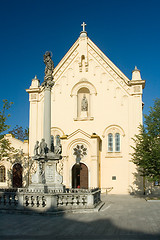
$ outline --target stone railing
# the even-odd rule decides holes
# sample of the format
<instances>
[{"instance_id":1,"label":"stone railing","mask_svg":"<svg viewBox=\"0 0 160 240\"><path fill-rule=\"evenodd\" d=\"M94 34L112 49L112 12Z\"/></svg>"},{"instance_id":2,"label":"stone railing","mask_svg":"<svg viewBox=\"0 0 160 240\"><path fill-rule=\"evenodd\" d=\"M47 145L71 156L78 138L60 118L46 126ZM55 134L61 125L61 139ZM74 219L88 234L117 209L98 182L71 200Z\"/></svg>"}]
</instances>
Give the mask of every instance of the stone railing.
<instances>
[{"instance_id":1,"label":"stone railing","mask_svg":"<svg viewBox=\"0 0 160 240\"><path fill-rule=\"evenodd\" d=\"M61 210L66 211L64 210L75 209L92 209L98 205L101 202L100 197L100 190L98 189L66 189L64 193L61 192L57 193L45 193L41 191L28 191L28 189L18 189L18 191L16 192L0 192L0 209L27 210L25 211L29 210L43 212L47 211L51 212Z\"/></svg>"},{"instance_id":2,"label":"stone railing","mask_svg":"<svg viewBox=\"0 0 160 240\"><path fill-rule=\"evenodd\" d=\"M36 188L38 189L34 188L20 188L18 189L18 193L28 193L26 194L31 193L35 194L36 192L36 194L39 193L44 193L55 194L64 192L64 190L58 189L49 189L46 187L43 188L45 189L40 189Z\"/></svg>"},{"instance_id":3,"label":"stone railing","mask_svg":"<svg viewBox=\"0 0 160 240\"><path fill-rule=\"evenodd\" d=\"M65 193L91 193L96 191L100 189L98 188L91 188L87 189L75 188L66 188L65 191Z\"/></svg>"},{"instance_id":4,"label":"stone railing","mask_svg":"<svg viewBox=\"0 0 160 240\"><path fill-rule=\"evenodd\" d=\"M2 189L4 190L0 190L0 209L9 209L16 208L18 205L18 197L16 191L12 191L6 190Z\"/></svg>"},{"instance_id":5,"label":"stone railing","mask_svg":"<svg viewBox=\"0 0 160 240\"><path fill-rule=\"evenodd\" d=\"M70 191L68 191L72 193L67 193L59 194L58 196L57 203L57 207L62 208L72 208L70 209L79 208L93 208L101 201L100 198L100 190L96 189L94 192L93 188L91 192L91 190L81 189L76 190L72 191L73 189Z\"/></svg>"}]
</instances>

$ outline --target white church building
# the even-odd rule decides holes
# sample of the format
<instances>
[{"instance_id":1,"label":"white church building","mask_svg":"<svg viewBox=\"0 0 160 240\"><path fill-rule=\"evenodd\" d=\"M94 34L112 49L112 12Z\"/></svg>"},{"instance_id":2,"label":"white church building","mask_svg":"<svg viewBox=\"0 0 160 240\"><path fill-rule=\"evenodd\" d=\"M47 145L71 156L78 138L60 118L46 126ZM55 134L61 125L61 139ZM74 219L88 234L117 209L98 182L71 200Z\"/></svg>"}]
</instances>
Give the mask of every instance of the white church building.
<instances>
[{"instance_id":1,"label":"white church building","mask_svg":"<svg viewBox=\"0 0 160 240\"><path fill-rule=\"evenodd\" d=\"M138 127L142 122L142 106L143 108L142 95L143 89L145 85L145 81L141 79L140 71L136 67L132 72L132 80L128 79L114 64L92 41L88 36L83 22L83 30L77 40L54 69L54 85L51 91L51 134L54 138L54 143L60 138L62 146L62 160L59 161L58 167L58 171L63 177L63 184L68 188L93 188L97 187L101 188L102 192L109 192L113 194L126 194L136 189L135 178L136 167L131 160L131 155L134 135L138 133ZM26 90L29 95L30 106L29 121L29 155L33 157L34 151L34 147L37 140L40 142L43 137L43 121L44 91L43 86L40 85L40 81L36 77L32 80L30 88Z\"/></svg>"}]
</instances>

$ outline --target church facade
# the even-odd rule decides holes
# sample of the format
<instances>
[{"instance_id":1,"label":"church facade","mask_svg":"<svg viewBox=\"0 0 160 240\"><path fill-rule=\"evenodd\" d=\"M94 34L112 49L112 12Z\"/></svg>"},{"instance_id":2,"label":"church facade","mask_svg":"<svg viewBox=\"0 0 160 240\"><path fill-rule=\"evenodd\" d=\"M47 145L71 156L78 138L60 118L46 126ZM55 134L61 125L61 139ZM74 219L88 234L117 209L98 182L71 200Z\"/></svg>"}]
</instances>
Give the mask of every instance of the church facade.
<instances>
[{"instance_id":1,"label":"church facade","mask_svg":"<svg viewBox=\"0 0 160 240\"><path fill-rule=\"evenodd\" d=\"M77 40L69 50L54 70L54 85L51 91L51 134L55 143L60 139L62 147L62 160L59 161L58 168L59 173L63 176L63 184L68 188L93 188L97 187L101 188L102 192L109 192L115 194L125 194L131 192L136 189L135 178L136 167L131 161L131 155L133 142L132 139L138 132L138 127L142 122L142 92L145 85L145 81L141 79L140 71L136 68L132 71L132 80L128 79L91 40L88 36L83 24L83 30ZM30 88L26 90L29 94L30 107L29 128L30 132L29 137L29 155L33 157L34 151L34 147L37 140L40 142L43 137L43 124L44 90L36 76L32 81Z\"/></svg>"}]
</instances>

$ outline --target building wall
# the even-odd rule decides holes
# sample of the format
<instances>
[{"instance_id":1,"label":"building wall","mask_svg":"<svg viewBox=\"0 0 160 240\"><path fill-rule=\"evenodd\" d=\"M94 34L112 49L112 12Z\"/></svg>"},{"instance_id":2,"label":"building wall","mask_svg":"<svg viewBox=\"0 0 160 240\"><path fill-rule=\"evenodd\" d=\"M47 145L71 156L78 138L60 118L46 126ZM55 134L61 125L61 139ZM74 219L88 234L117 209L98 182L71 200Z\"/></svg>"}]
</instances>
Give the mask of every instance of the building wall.
<instances>
[{"instance_id":1,"label":"building wall","mask_svg":"<svg viewBox=\"0 0 160 240\"><path fill-rule=\"evenodd\" d=\"M73 151L74 143L78 144L85 143L88 150L87 156L80 161L84 162L88 168L89 174L89 187L100 187L104 191L111 190L111 193L127 193L135 188L133 172L135 172L135 167L131 161L130 163L132 148L130 147L133 143L132 138L138 131L139 124L142 123L142 87L144 83L141 78L129 80L97 47L87 36L79 38L54 70L54 78L55 84L52 89L51 96L51 132L53 136L59 135L62 137L63 161L62 167L63 177L63 182L67 187L71 187L71 177L72 168L76 161ZM36 140L40 141L43 137L43 89L39 84L38 79L33 79L31 87L28 91L30 95L30 155L33 155L33 151ZM108 133L112 133L114 137L116 133L120 133L120 152L108 152ZM80 99L87 88L86 94L88 102L88 108L87 115L80 114Z\"/></svg>"},{"instance_id":2,"label":"building wall","mask_svg":"<svg viewBox=\"0 0 160 240\"><path fill-rule=\"evenodd\" d=\"M0 171L0 188L12 188L13 186L13 177L14 179L13 172L14 167L17 163L23 169L22 172L22 186L24 186L24 187L28 185L28 177L30 160L28 156L28 147L29 149L28 141L25 141L23 142L19 140L14 138L11 134L7 134L3 137L7 140L8 140L11 145L11 146L13 149L14 150L10 151L8 157L4 157L0 162L0 168L3 167L4 167L5 171L5 173ZM5 175L3 179L2 175Z\"/></svg>"}]
</instances>

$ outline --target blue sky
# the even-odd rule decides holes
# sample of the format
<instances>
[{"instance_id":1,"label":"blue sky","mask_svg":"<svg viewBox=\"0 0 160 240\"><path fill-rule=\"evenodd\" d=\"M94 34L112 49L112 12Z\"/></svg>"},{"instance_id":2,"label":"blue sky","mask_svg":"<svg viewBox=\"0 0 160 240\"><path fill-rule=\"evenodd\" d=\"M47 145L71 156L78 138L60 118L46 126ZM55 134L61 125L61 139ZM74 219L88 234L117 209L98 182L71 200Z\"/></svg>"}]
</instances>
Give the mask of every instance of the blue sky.
<instances>
[{"instance_id":1,"label":"blue sky","mask_svg":"<svg viewBox=\"0 0 160 240\"><path fill-rule=\"evenodd\" d=\"M11 125L11 129L17 124L26 128L29 124L29 107L28 94L24 91L30 86L32 78L36 75L43 82L44 72L43 54L48 50L53 53L53 59L55 67L77 39L82 28L81 24L84 20L87 24L86 29L90 38L130 80L131 78L131 73L135 65L141 70L142 79L146 79L146 86L144 90L143 100L145 104L144 113L148 113L149 107L153 105L153 99L160 97L160 0L154 0L150 1L146 0L111 0L84 0L79 1L67 0L54 1L48 0L43 1L39 0L0 0L0 79L1 83L0 88L0 108L3 99L7 99L14 102L10 110L11 116L7 123Z\"/></svg>"}]
</instances>

